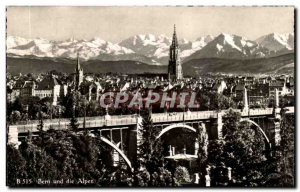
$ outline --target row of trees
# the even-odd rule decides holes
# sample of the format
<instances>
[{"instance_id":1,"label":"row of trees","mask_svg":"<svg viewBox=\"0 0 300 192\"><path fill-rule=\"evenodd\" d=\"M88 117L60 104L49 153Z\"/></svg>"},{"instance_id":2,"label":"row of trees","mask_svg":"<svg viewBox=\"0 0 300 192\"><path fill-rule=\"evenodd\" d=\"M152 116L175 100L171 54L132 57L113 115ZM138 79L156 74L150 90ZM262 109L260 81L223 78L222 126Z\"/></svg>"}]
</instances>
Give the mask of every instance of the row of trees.
<instances>
[{"instance_id":1,"label":"row of trees","mask_svg":"<svg viewBox=\"0 0 300 192\"><path fill-rule=\"evenodd\" d=\"M91 116L104 116L108 112L111 115L122 115L139 113L142 108L135 107L131 108L128 108L129 102L123 104L119 108L109 107L107 112L104 108L101 107L98 101L87 101L84 95L81 95L80 92L69 92L66 96L62 98L61 105L53 106L52 103L52 99L48 97L41 99L38 97L33 96L21 97L17 97L14 102L7 102L7 121L12 124L16 123L20 121L35 120L39 120L39 112L42 112L43 119L58 118L72 118L72 112L75 102L75 113L76 117ZM202 92L198 92L195 100L202 104L197 108L188 109L192 111L201 110L216 110L227 109L231 107L235 108L239 107L234 100L228 97L221 94L213 93ZM153 105L151 109L153 113L166 111L171 112L178 112L187 111L187 109L177 108L163 108L165 109L160 108L160 103L157 105Z\"/></svg>"},{"instance_id":2,"label":"row of trees","mask_svg":"<svg viewBox=\"0 0 300 192\"><path fill-rule=\"evenodd\" d=\"M39 119L39 112L42 112L43 119L58 118L70 118L74 115L72 111L75 103L75 117L92 116L104 116L107 112L111 115L123 115L139 113L142 108L135 107L131 108L128 108L129 102L121 104L119 108L110 107L107 109L101 107L98 101L89 101L79 92L69 92L62 100L62 105L54 106L52 104L51 98L46 97L42 99L30 96L26 97L18 97L13 103L7 102L7 121L13 124L19 121L34 120ZM200 103L199 107L189 109L190 111L222 110L232 108L236 108L243 109L243 103L239 99L214 92L208 92L198 91L196 97L196 102ZM178 112L187 111L188 108L160 108L160 102L156 105L153 105L151 109L153 113L172 112ZM286 96L280 98L280 106L288 106L293 105L293 101ZM269 107L265 104L255 104L250 106L253 108L264 108ZM270 107L274 106L274 101L270 100Z\"/></svg>"}]
</instances>

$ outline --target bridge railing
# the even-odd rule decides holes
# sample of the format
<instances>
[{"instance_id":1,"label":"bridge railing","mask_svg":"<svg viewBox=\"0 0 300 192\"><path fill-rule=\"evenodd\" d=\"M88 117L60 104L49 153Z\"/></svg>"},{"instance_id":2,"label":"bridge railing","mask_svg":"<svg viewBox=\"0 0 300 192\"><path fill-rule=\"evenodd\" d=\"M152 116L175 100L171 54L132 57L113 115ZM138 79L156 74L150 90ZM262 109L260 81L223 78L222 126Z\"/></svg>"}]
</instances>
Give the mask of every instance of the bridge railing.
<instances>
[{"instance_id":1,"label":"bridge railing","mask_svg":"<svg viewBox=\"0 0 300 192\"><path fill-rule=\"evenodd\" d=\"M273 108L266 108L264 109L251 109L248 111L242 111L241 115L244 116L248 116L248 115L252 116L261 115L271 115L273 112Z\"/></svg>"},{"instance_id":2,"label":"bridge railing","mask_svg":"<svg viewBox=\"0 0 300 192\"><path fill-rule=\"evenodd\" d=\"M136 124L136 121L137 123L136 117L124 118L126 117L122 118L116 119L118 118L104 119L105 118L90 120L91 119L86 119L85 125L87 128L94 127L113 126L123 125ZM70 126L70 121L65 121L63 122L58 122L44 123L43 129L46 130L50 129L50 127L53 129L57 130L64 129L68 129ZM33 132L37 132L39 123L30 123L32 124L18 125L10 125L18 128L18 132L26 132L30 131ZM83 120L79 119L78 122L79 124L79 128L83 128Z\"/></svg>"},{"instance_id":3,"label":"bridge railing","mask_svg":"<svg viewBox=\"0 0 300 192\"><path fill-rule=\"evenodd\" d=\"M208 111L186 112L164 113L157 113L152 114L152 118L154 123L159 122L172 122L188 120L196 120L216 118L218 113L226 113L227 110L223 110L218 112L216 111ZM109 118L105 118L104 116L90 117L86 117L86 127L90 128L91 127L116 126L137 124L137 114L133 115L127 115L113 116L109 116ZM51 127L54 129L65 129L69 128L70 120L68 119L53 119L51 120L44 120L44 129L46 130ZM268 108L264 109L251 109L248 111L242 111L238 109L233 109L236 111L241 112L241 115L245 117L246 116L271 115L274 109L272 108ZM37 131L37 127L40 121L32 121L24 124L10 125L11 126L18 129L19 132ZM83 117L77 118L79 124L79 128L83 128ZM287 108L289 113L294 113L294 107ZM276 112L278 112L279 108Z\"/></svg>"},{"instance_id":4,"label":"bridge railing","mask_svg":"<svg viewBox=\"0 0 300 192\"><path fill-rule=\"evenodd\" d=\"M152 114L153 123L154 122L166 122L179 121L188 120L203 119L216 118L217 114L215 111L207 111L203 112L182 112L172 113L156 114Z\"/></svg>"},{"instance_id":5,"label":"bridge railing","mask_svg":"<svg viewBox=\"0 0 300 192\"><path fill-rule=\"evenodd\" d=\"M58 124L59 122L63 123L64 122L70 122L70 118L55 118L53 119L43 119L43 122L46 124L50 124L50 123L54 124ZM28 120L28 122L26 121L19 121L14 124L16 125L35 124L39 124L40 120ZM137 115L117 115L113 116L110 116L111 119L125 119L134 117ZM86 121L101 120L105 120L105 116L96 116L92 117L86 117ZM83 121L84 117L77 117L78 122L79 121Z\"/></svg>"}]
</instances>

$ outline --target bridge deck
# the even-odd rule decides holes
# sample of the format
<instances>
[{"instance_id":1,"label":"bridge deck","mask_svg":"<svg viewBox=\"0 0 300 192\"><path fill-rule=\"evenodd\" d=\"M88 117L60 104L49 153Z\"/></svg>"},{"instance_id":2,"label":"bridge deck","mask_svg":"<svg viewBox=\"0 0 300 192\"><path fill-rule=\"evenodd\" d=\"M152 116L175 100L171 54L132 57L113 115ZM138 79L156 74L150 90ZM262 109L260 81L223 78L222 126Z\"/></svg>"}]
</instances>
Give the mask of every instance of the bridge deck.
<instances>
[{"instance_id":1,"label":"bridge deck","mask_svg":"<svg viewBox=\"0 0 300 192\"><path fill-rule=\"evenodd\" d=\"M217 114L220 113L224 114L229 110L223 110L218 112L216 111L207 111L187 112L165 113L156 113L152 114L152 119L154 123L171 122L180 122L184 120L204 120L217 118ZM90 117L86 117L86 128L108 127L117 126L124 126L133 125L137 123L138 115L124 115L120 116L110 116L110 118L105 118L104 116ZM44 120L44 129L46 130L51 127L54 129L66 129L69 127L70 119L53 119L51 120ZM37 126L39 123L39 121L31 121L27 123L29 124L23 122L16 125L10 125L8 129L17 129L19 133L25 133L29 131L33 132L37 132ZM273 108L267 108L265 109L251 109L248 111L243 111L235 109L235 111L241 112L242 117L253 116L267 116L273 114ZM83 118L78 118L79 128L83 128ZM287 107L287 113L294 113L294 107ZM280 109L277 109L276 113L280 112Z\"/></svg>"}]
</instances>

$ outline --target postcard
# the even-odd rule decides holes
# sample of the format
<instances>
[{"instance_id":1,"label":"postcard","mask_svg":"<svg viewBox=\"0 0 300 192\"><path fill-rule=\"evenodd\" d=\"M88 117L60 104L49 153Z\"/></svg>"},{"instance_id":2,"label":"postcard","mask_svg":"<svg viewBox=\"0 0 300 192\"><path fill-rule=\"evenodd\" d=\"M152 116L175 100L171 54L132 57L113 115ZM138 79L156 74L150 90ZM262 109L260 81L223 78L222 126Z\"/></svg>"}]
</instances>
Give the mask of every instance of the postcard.
<instances>
[{"instance_id":1,"label":"postcard","mask_svg":"<svg viewBox=\"0 0 300 192\"><path fill-rule=\"evenodd\" d=\"M7 6L6 17L6 136L6 183L8 187L88 187L111 188L127 187L144 188L188 187L201 188L295 187L295 35L295 7L291 6L248 6L243 7L177 6L104 7L48 6Z\"/></svg>"}]
</instances>

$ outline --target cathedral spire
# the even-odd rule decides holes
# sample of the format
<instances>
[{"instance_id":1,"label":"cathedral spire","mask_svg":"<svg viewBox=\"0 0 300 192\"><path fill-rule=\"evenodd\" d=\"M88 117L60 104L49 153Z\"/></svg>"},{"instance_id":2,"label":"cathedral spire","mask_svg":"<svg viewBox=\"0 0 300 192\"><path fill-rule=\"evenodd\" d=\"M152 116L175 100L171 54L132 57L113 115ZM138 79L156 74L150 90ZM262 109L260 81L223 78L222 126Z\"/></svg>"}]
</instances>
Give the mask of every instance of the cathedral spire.
<instances>
[{"instance_id":1,"label":"cathedral spire","mask_svg":"<svg viewBox=\"0 0 300 192\"><path fill-rule=\"evenodd\" d=\"M182 79L182 71L181 64L179 56L179 49L176 32L176 27L174 23L174 30L173 35L172 42L170 46L170 55L169 53L170 59L169 57L168 75L169 79L173 79L179 80L177 79Z\"/></svg>"},{"instance_id":2,"label":"cathedral spire","mask_svg":"<svg viewBox=\"0 0 300 192\"><path fill-rule=\"evenodd\" d=\"M83 81L83 70L80 65L79 51L78 53L77 51L77 65L75 71L75 89L78 90L80 85Z\"/></svg>"},{"instance_id":3,"label":"cathedral spire","mask_svg":"<svg viewBox=\"0 0 300 192\"><path fill-rule=\"evenodd\" d=\"M174 33L176 36L176 25L174 23Z\"/></svg>"},{"instance_id":4,"label":"cathedral spire","mask_svg":"<svg viewBox=\"0 0 300 192\"><path fill-rule=\"evenodd\" d=\"M78 72L81 68L80 65L79 52L77 52L77 70Z\"/></svg>"},{"instance_id":5,"label":"cathedral spire","mask_svg":"<svg viewBox=\"0 0 300 192\"><path fill-rule=\"evenodd\" d=\"M172 47L178 47L177 37L176 32L176 26L174 23L174 29L172 43Z\"/></svg>"}]
</instances>

